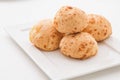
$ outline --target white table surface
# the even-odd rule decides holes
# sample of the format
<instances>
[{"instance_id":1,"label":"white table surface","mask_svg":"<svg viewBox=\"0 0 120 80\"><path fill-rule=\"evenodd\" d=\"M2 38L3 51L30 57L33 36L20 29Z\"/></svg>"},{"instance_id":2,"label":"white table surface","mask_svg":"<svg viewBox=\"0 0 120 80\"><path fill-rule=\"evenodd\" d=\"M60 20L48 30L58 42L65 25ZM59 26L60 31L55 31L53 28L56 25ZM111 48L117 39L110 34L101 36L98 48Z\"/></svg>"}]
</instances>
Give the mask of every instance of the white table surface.
<instances>
[{"instance_id":1,"label":"white table surface","mask_svg":"<svg viewBox=\"0 0 120 80\"><path fill-rule=\"evenodd\" d=\"M111 23L113 27L113 30L114 34L117 34L118 39L120 36L119 32L120 28L119 29L120 25L119 23L120 21L120 1L118 0L35 0L0 0L0 80L49 80L49 79L35 64L25 53L25 52L21 50L18 46L6 33L3 29L4 26L9 26L13 25L22 24L30 22L35 22L35 23L44 18L53 18L54 15L57 9L64 5L70 5L78 7L84 10L88 13L97 13L105 16ZM73 80L120 80L120 66L118 66L109 69L86 75L75 79Z\"/></svg>"}]
</instances>

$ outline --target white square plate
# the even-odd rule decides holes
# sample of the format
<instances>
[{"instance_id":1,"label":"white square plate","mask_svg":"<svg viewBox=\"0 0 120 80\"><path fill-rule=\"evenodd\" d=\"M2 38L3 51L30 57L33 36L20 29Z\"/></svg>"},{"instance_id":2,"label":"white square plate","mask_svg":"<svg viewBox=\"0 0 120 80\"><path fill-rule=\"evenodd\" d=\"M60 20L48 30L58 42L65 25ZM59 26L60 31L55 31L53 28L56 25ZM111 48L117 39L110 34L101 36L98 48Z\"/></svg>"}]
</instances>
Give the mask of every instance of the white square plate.
<instances>
[{"instance_id":1,"label":"white square plate","mask_svg":"<svg viewBox=\"0 0 120 80\"><path fill-rule=\"evenodd\" d=\"M29 28L33 25L31 24L22 24L24 25L19 25L11 27L6 27L5 29L8 33L13 39L26 53L45 73L53 80L67 79L76 77L91 73L105 69L115 66L119 65L120 63L120 56L119 52L115 50L112 46L107 45L107 39L105 42L99 43L99 50L96 56L93 57L89 59L85 60L78 60L69 58L61 54L58 50L56 51L49 52L41 51L33 46L30 42L29 39ZM118 47L120 47L119 44Z\"/></svg>"}]
</instances>

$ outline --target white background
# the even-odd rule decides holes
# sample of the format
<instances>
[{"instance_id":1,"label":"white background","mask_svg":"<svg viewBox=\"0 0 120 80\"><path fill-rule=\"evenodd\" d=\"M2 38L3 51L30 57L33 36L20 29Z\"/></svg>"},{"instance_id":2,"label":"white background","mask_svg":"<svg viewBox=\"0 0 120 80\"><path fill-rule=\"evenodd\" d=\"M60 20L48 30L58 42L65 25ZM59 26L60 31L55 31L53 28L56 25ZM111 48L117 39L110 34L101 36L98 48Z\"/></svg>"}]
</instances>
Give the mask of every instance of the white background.
<instances>
[{"instance_id":1,"label":"white background","mask_svg":"<svg viewBox=\"0 0 120 80\"><path fill-rule=\"evenodd\" d=\"M100 14L104 16L111 22L113 29L114 35L115 33L118 38L120 37L119 31L120 29L120 1L118 0L35 0L0 0L0 80L49 80L49 78L35 65L32 61L18 46L6 33L3 29L4 26L9 26L13 25L22 24L30 22L34 22L35 23L45 18L53 18L54 16L54 15L59 8L64 5L69 5L78 7L83 10L87 12L85 13L95 13ZM114 80L120 80L120 66L118 66L106 70L83 76L75 79L76 80Z\"/></svg>"}]
</instances>

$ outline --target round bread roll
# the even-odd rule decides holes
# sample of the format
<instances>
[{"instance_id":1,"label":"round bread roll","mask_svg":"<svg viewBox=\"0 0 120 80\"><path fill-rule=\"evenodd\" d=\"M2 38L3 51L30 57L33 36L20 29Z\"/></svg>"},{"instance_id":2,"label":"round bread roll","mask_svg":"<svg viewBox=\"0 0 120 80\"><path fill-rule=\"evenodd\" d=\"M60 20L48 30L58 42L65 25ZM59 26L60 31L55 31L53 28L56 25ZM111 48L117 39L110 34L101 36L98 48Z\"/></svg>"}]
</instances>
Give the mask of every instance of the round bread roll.
<instances>
[{"instance_id":1,"label":"round bread roll","mask_svg":"<svg viewBox=\"0 0 120 80\"><path fill-rule=\"evenodd\" d=\"M96 55L97 51L98 51L98 47L97 43L93 37L88 33L84 32L80 32L82 33L68 35L64 37L63 38L60 43L60 51L65 55L73 58L82 59L86 59L95 55Z\"/></svg>"},{"instance_id":2,"label":"round bread roll","mask_svg":"<svg viewBox=\"0 0 120 80\"><path fill-rule=\"evenodd\" d=\"M96 41L100 41L104 40L109 37L112 33L112 30L110 22L104 17L99 15L93 14L88 14L88 23L87 27L82 31L90 33L95 39Z\"/></svg>"},{"instance_id":3,"label":"round bread roll","mask_svg":"<svg viewBox=\"0 0 120 80\"><path fill-rule=\"evenodd\" d=\"M84 11L81 10L75 7L66 6L62 6L64 7L61 7L59 11L57 12L54 18L54 23L56 26L55 27L59 32L67 34L81 32L85 27L86 29L87 23L87 16Z\"/></svg>"},{"instance_id":4,"label":"round bread roll","mask_svg":"<svg viewBox=\"0 0 120 80\"><path fill-rule=\"evenodd\" d=\"M60 33L54 28L52 20L51 20L47 19L49 20L45 20L39 21L41 22L37 25L36 25L31 29L30 34L30 40L34 45L40 49L48 51L54 50L58 48L59 46L60 41L62 37L61 33Z\"/></svg>"}]
</instances>

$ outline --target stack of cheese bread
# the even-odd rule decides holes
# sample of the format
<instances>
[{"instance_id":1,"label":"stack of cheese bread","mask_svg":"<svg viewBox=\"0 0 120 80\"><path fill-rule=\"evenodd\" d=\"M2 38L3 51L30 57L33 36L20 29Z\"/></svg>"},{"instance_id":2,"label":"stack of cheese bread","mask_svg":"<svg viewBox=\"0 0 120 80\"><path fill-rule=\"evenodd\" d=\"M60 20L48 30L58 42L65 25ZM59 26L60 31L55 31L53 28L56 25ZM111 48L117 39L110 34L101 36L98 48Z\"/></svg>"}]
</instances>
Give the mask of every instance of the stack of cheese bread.
<instances>
[{"instance_id":1,"label":"stack of cheese bread","mask_svg":"<svg viewBox=\"0 0 120 80\"><path fill-rule=\"evenodd\" d=\"M62 6L57 12L54 17L54 19L48 19L42 20L36 25L31 29L29 37L30 37L30 41L38 48L42 50L48 51L52 51L57 49L60 48L60 52L63 54L72 58L81 59L86 59L91 57L95 55L98 51L98 47L97 42L103 41L104 40L109 37L112 33L112 30L110 22L104 17L100 15L94 14L87 14L82 10L78 8L69 6Z\"/></svg>"}]
</instances>

